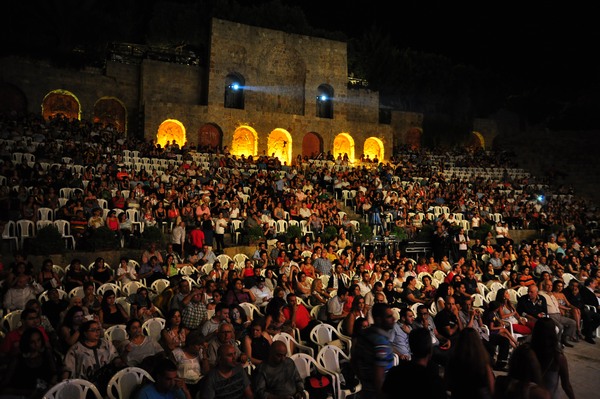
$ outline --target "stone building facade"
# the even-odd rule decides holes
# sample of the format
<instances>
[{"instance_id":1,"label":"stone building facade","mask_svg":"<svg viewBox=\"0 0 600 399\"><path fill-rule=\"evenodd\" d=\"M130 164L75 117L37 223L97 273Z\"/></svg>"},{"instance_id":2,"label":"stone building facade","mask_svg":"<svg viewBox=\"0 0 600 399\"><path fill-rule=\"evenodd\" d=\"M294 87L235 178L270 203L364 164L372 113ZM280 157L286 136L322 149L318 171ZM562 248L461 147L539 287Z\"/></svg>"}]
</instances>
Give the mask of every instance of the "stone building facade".
<instances>
[{"instance_id":1,"label":"stone building facade","mask_svg":"<svg viewBox=\"0 0 600 399\"><path fill-rule=\"evenodd\" d=\"M167 140L186 141L195 145L227 147L234 155L274 155L289 163L298 156L331 151L335 157L345 154L351 159L358 159L364 153L382 160L388 159L394 146L403 143L419 144L423 118L421 114L394 111L388 123L379 123L379 93L363 89L348 88L347 43L250 26L213 18L208 58L197 65L186 65L142 57L136 62L127 63L117 59L107 60L104 68L88 68L81 70L58 68L42 62L9 57L0 60L0 100L24 104L28 112L41 112L46 116L62 113L68 116L113 123L125 134L135 134L162 144ZM483 122L478 125L489 130L479 131L487 147L495 133L492 124Z\"/></svg>"}]
</instances>

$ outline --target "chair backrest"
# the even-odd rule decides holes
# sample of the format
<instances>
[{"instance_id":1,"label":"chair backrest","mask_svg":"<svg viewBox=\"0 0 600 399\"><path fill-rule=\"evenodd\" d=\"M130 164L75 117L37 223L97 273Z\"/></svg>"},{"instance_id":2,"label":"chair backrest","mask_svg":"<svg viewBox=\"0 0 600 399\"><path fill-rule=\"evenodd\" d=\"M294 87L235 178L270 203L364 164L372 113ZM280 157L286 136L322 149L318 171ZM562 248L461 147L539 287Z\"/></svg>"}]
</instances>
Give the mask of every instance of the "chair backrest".
<instances>
[{"instance_id":1,"label":"chair backrest","mask_svg":"<svg viewBox=\"0 0 600 399\"><path fill-rule=\"evenodd\" d=\"M261 317L265 315L263 314L262 314L257 306L251 303L247 302L243 302L239 304L244 310L248 319L248 320L252 320L256 317Z\"/></svg>"},{"instance_id":2,"label":"chair backrest","mask_svg":"<svg viewBox=\"0 0 600 399\"><path fill-rule=\"evenodd\" d=\"M38 296L38 299L40 302L42 304L47 301L48 301L49 297L48 296L48 290L47 290L43 292ZM66 299L68 294L67 293L67 292L61 289L57 289L59 296L60 299Z\"/></svg>"},{"instance_id":3,"label":"chair backrest","mask_svg":"<svg viewBox=\"0 0 600 399\"><path fill-rule=\"evenodd\" d=\"M528 293L528 287L526 286L519 286L517 290L517 297L519 297Z\"/></svg>"},{"instance_id":4,"label":"chair backrest","mask_svg":"<svg viewBox=\"0 0 600 399\"><path fill-rule=\"evenodd\" d=\"M76 296L82 298L86 295L82 286L79 286L74 288L68 293L68 297L71 298Z\"/></svg>"},{"instance_id":5,"label":"chair backrest","mask_svg":"<svg viewBox=\"0 0 600 399\"><path fill-rule=\"evenodd\" d=\"M67 379L51 387L44 395L42 399L61 399L84 398L90 399L91 397L95 397L97 399L103 399L97 387L92 383L86 380L80 379Z\"/></svg>"},{"instance_id":6,"label":"chair backrest","mask_svg":"<svg viewBox=\"0 0 600 399\"><path fill-rule=\"evenodd\" d=\"M48 207L41 207L39 208L38 209L38 219L43 220L48 220L53 221L54 219L54 210Z\"/></svg>"},{"instance_id":7,"label":"chair backrest","mask_svg":"<svg viewBox=\"0 0 600 399\"><path fill-rule=\"evenodd\" d=\"M158 294L161 294L164 289L170 286L170 280L166 279L157 279L152 283L150 288Z\"/></svg>"},{"instance_id":8,"label":"chair backrest","mask_svg":"<svg viewBox=\"0 0 600 399\"><path fill-rule=\"evenodd\" d=\"M111 290L114 292L116 297L120 296L121 291L118 285L114 283L105 283L98 287L97 292L98 295L103 296L106 291Z\"/></svg>"},{"instance_id":9,"label":"chair backrest","mask_svg":"<svg viewBox=\"0 0 600 399\"><path fill-rule=\"evenodd\" d=\"M340 363L340 357L347 358L341 349L333 345L323 345L318 352L316 358L317 363L323 368L330 371L337 373L341 372Z\"/></svg>"},{"instance_id":10,"label":"chair backrest","mask_svg":"<svg viewBox=\"0 0 600 399\"><path fill-rule=\"evenodd\" d=\"M310 333L310 338L313 343L320 347L327 344L336 338L338 338L338 335L334 327L329 324L325 323L321 323L314 326Z\"/></svg>"},{"instance_id":11,"label":"chair backrest","mask_svg":"<svg viewBox=\"0 0 600 399\"><path fill-rule=\"evenodd\" d=\"M128 296L136 293L138 289L145 286L144 284L138 281L130 281L122 287L122 292L124 296Z\"/></svg>"},{"instance_id":12,"label":"chair backrest","mask_svg":"<svg viewBox=\"0 0 600 399\"><path fill-rule=\"evenodd\" d=\"M107 395L109 399L127 399L131 398L134 391L145 382L143 380L154 381L151 375L144 369L136 367L128 367L123 369L122 369L115 373L108 383L107 390Z\"/></svg>"},{"instance_id":13,"label":"chair backrest","mask_svg":"<svg viewBox=\"0 0 600 399\"><path fill-rule=\"evenodd\" d=\"M17 233L17 235L21 237L34 237L35 235L35 224L33 221L26 219L20 219L16 221Z\"/></svg>"},{"instance_id":14,"label":"chair backrest","mask_svg":"<svg viewBox=\"0 0 600 399\"><path fill-rule=\"evenodd\" d=\"M222 254L217 256L217 259L224 270L227 268L227 265L230 260L233 260L230 256L225 254Z\"/></svg>"},{"instance_id":15,"label":"chair backrest","mask_svg":"<svg viewBox=\"0 0 600 399\"><path fill-rule=\"evenodd\" d=\"M5 315L2 319L2 323L1 327L5 330L8 331L12 331L16 329L20 326L21 322L20 318L22 310L18 309L10 312Z\"/></svg>"},{"instance_id":16,"label":"chair backrest","mask_svg":"<svg viewBox=\"0 0 600 399\"><path fill-rule=\"evenodd\" d=\"M484 307L486 302L484 296L476 293L477 294L472 294L471 297L473 302L472 303L473 307L479 308L483 308Z\"/></svg>"},{"instance_id":17,"label":"chair backrest","mask_svg":"<svg viewBox=\"0 0 600 399\"><path fill-rule=\"evenodd\" d=\"M128 338L128 334L126 330L126 324L117 324L111 326L105 330L104 335L105 339L111 341L122 341Z\"/></svg>"},{"instance_id":18,"label":"chair backrest","mask_svg":"<svg viewBox=\"0 0 600 399\"><path fill-rule=\"evenodd\" d=\"M296 353L289 356L294 362L299 373L301 378L304 380L305 379L312 374L313 371L320 369L319 365L313 357L307 354L303 353Z\"/></svg>"},{"instance_id":19,"label":"chair backrest","mask_svg":"<svg viewBox=\"0 0 600 399\"><path fill-rule=\"evenodd\" d=\"M496 282L491 283L489 289L494 292L498 291L500 289L504 288L503 284L499 282L496 281Z\"/></svg>"},{"instance_id":20,"label":"chair backrest","mask_svg":"<svg viewBox=\"0 0 600 399\"><path fill-rule=\"evenodd\" d=\"M142 330L144 334L152 338L157 341L159 341L161 336L161 332L164 328L166 324L166 319L159 317L155 317L147 320L142 324Z\"/></svg>"}]
</instances>

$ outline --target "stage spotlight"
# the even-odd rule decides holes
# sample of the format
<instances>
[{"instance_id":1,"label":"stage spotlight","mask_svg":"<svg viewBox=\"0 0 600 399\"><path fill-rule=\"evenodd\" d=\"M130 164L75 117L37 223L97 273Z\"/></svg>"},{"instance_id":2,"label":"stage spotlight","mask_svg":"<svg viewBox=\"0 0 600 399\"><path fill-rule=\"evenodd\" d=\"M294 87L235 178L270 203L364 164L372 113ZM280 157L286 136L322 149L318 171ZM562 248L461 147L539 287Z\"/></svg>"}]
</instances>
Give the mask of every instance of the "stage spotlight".
<instances>
[{"instance_id":1,"label":"stage spotlight","mask_svg":"<svg viewBox=\"0 0 600 399\"><path fill-rule=\"evenodd\" d=\"M325 95L319 95L321 96L317 96L318 100L323 101L323 102L328 100L328 97Z\"/></svg>"},{"instance_id":2,"label":"stage spotlight","mask_svg":"<svg viewBox=\"0 0 600 399\"><path fill-rule=\"evenodd\" d=\"M544 195L538 195L537 200L540 202L544 202Z\"/></svg>"},{"instance_id":3,"label":"stage spotlight","mask_svg":"<svg viewBox=\"0 0 600 399\"><path fill-rule=\"evenodd\" d=\"M240 85L236 83L234 83L229 86L232 90L236 91L240 89Z\"/></svg>"}]
</instances>

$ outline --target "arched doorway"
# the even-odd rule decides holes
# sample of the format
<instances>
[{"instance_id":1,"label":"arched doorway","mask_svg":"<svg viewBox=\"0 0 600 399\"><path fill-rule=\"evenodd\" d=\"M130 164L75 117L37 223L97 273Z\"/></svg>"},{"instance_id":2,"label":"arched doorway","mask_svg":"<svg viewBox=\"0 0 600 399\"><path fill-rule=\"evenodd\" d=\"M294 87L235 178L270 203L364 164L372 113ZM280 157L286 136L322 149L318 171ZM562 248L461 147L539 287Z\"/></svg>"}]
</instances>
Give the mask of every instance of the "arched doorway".
<instances>
[{"instance_id":1,"label":"arched doorway","mask_svg":"<svg viewBox=\"0 0 600 399\"><path fill-rule=\"evenodd\" d=\"M416 128L411 128L406 134L406 144L408 148L415 149L419 149L421 146L421 140L422 132L420 129Z\"/></svg>"},{"instance_id":2,"label":"arched doorway","mask_svg":"<svg viewBox=\"0 0 600 399\"><path fill-rule=\"evenodd\" d=\"M211 123L209 123L204 125L199 129L198 134L198 138L197 142L199 151L201 152L214 151L222 146L222 132L218 126Z\"/></svg>"},{"instance_id":3,"label":"arched doorway","mask_svg":"<svg viewBox=\"0 0 600 399\"><path fill-rule=\"evenodd\" d=\"M350 162L354 164L355 158L355 146L354 139L347 133L339 133L335 138L333 144L333 155L336 160L339 154L343 158L346 154Z\"/></svg>"},{"instance_id":4,"label":"arched doorway","mask_svg":"<svg viewBox=\"0 0 600 399\"><path fill-rule=\"evenodd\" d=\"M258 136L255 130L248 126L239 126L234 133L230 152L232 156L233 155L239 156L243 155L247 157L250 156L257 156L258 140Z\"/></svg>"},{"instance_id":5,"label":"arched doorway","mask_svg":"<svg viewBox=\"0 0 600 399\"><path fill-rule=\"evenodd\" d=\"M118 132L125 133L126 131L127 112L123 103L116 98L110 97L105 97L98 100L94 106L94 110L93 123L99 123L104 127L109 126L113 126Z\"/></svg>"},{"instance_id":6,"label":"arched doorway","mask_svg":"<svg viewBox=\"0 0 600 399\"><path fill-rule=\"evenodd\" d=\"M46 120L60 116L70 120L77 119L75 120L80 120L81 114L81 106L79 101L73 93L65 90L58 89L51 92L46 95L42 102L42 117Z\"/></svg>"},{"instance_id":7,"label":"arched doorway","mask_svg":"<svg viewBox=\"0 0 600 399\"><path fill-rule=\"evenodd\" d=\"M183 124L177 120L172 119L168 119L161 123L158 129L156 141L156 144L164 148L168 141L171 145L176 142L180 147L184 145L187 141L185 128Z\"/></svg>"},{"instance_id":8,"label":"arched doorway","mask_svg":"<svg viewBox=\"0 0 600 399\"><path fill-rule=\"evenodd\" d=\"M481 133L474 131L473 131L469 141L468 145L472 147L479 147L483 149L485 149L485 140Z\"/></svg>"},{"instance_id":9,"label":"arched doorway","mask_svg":"<svg viewBox=\"0 0 600 399\"><path fill-rule=\"evenodd\" d=\"M18 115L23 115L27 114L27 100L23 92L17 87L11 84L4 82L0 83L0 113L10 114L11 113L15 113Z\"/></svg>"},{"instance_id":10,"label":"arched doorway","mask_svg":"<svg viewBox=\"0 0 600 399\"><path fill-rule=\"evenodd\" d=\"M363 152L366 158L367 155L371 161L377 158L381 163L384 159L384 146L383 142L378 138L374 137L370 137L365 140Z\"/></svg>"},{"instance_id":11,"label":"arched doorway","mask_svg":"<svg viewBox=\"0 0 600 399\"><path fill-rule=\"evenodd\" d=\"M309 132L304 135L302 146L302 157L314 158L323 152L323 141L320 135L314 132Z\"/></svg>"},{"instance_id":12,"label":"arched doorway","mask_svg":"<svg viewBox=\"0 0 600 399\"><path fill-rule=\"evenodd\" d=\"M267 154L278 158L282 165L291 165L292 155L292 138L290 134L286 130L278 128L272 131L269 136L267 146Z\"/></svg>"}]
</instances>

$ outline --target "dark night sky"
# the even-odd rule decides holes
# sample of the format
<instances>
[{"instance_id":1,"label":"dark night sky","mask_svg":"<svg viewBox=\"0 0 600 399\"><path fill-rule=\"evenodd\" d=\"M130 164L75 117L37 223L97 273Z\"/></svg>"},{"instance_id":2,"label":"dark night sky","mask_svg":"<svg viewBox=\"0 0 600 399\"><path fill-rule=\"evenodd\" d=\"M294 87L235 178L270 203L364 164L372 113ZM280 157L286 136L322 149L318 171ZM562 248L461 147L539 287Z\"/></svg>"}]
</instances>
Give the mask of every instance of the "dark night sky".
<instances>
[{"instance_id":1,"label":"dark night sky","mask_svg":"<svg viewBox=\"0 0 600 399\"><path fill-rule=\"evenodd\" d=\"M565 81L572 85L588 86L590 78L598 82L598 70L595 60L596 47L600 35L597 23L592 20L596 14L591 4L577 0L566 3L531 0L507 0L495 3L466 0L455 2L444 0L414 0L386 1L374 0L347 4L359 4L325 13L323 0L288 1L298 5L305 11L310 24L316 27L342 31L350 35L359 35L374 24L391 35L398 47L444 55L457 62L469 64L484 69L490 69L517 76L522 80L539 80L545 82Z\"/></svg>"}]
</instances>

